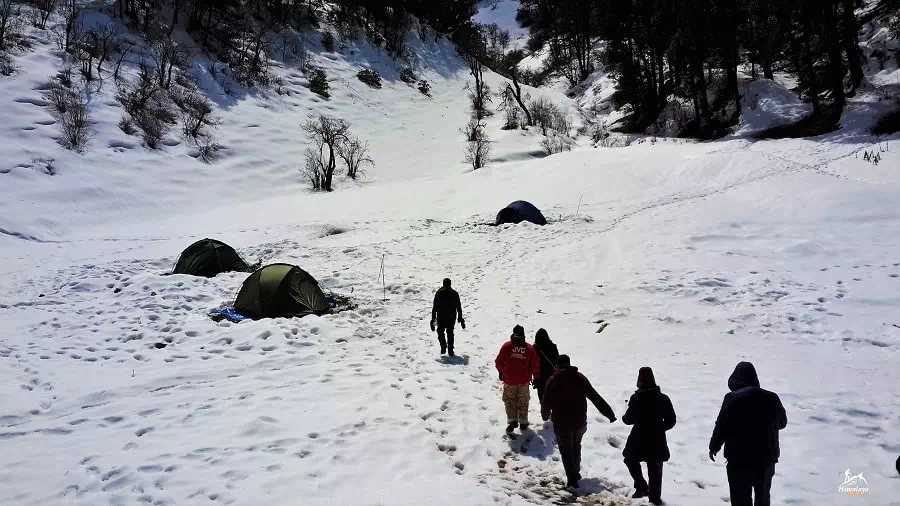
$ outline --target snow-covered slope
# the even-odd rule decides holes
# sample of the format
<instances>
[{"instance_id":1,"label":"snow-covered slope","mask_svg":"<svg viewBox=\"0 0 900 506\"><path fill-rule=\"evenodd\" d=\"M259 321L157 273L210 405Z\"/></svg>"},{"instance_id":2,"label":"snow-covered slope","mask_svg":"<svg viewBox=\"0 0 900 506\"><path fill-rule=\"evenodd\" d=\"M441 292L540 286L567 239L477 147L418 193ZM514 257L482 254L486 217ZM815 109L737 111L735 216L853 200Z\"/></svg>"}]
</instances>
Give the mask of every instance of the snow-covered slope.
<instances>
[{"instance_id":1,"label":"snow-covered slope","mask_svg":"<svg viewBox=\"0 0 900 506\"><path fill-rule=\"evenodd\" d=\"M88 155L69 155L56 146L44 106L28 103L59 62L45 47L22 57L23 75L0 82L4 164L12 169L1 175L0 296L0 442L0 504L261 504L460 505L569 503L551 427L537 425L537 436L523 455L501 437L505 419L492 359L516 322L530 335L543 326L621 416L640 367L648 364L674 403L679 422L668 438L673 455L665 470L664 497L669 505L719 505L728 501L724 464L707 460L707 443L731 370L740 359L755 362L764 386L781 394L789 418L773 488L774 504L898 505L900 482L892 466L900 450L900 392L894 387L900 348L900 212L900 173L891 143L837 134L813 141L646 142L620 149L581 149L537 159L535 135L498 131L499 117L491 120L497 161L472 173L461 162L465 72L446 45L419 45L419 70L433 82L433 101L389 77L393 63L361 47L348 54L315 54L334 77L331 101L317 100L288 68L283 70L291 95L248 94L219 105L226 157L211 166L195 161L181 144L154 154L137 145L109 147L123 136L114 128L119 115L109 96L97 96L97 140ZM224 239L252 260L296 262L314 275L325 289L353 297L359 309L322 317L215 324L205 313L232 300L245 275L231 272L210 280L167 274L181 249L204 235ZM320 195L307 193L297 172L304 148L298 126L313 111L346 118L371 145L377 164L367 182ZM629 427L606 423L592 410L584 445L582 502L630 504L630 480L620 456ZM456 360L441 358L427 322L433 290L446 275L462 295L468 328L458 332ZM502 205L524 198L541 207L551 224L485 227ZM837 491L848 468L867 477L869 493L853 498ZM362 64L377 66L387 80L383 90L367 89L352 76ZM54 157L55 177L17 164ZM878 166L862 160L863 150L885 150Z\"/></svg>"}]
</instances>

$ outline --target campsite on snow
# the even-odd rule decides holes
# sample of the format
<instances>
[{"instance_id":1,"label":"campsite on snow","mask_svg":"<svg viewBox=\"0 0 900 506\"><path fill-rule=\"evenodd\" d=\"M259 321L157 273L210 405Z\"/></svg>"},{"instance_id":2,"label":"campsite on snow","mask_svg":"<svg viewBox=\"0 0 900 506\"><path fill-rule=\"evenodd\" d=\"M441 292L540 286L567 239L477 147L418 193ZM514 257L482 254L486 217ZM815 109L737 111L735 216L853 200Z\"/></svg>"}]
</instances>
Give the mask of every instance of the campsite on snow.
<instances>
[{"instance_id":1,"label":"campsite on snow","mask_svg":"<svg viewBox=\"0 0 900 506\"><path fill-rule=\"evenodd\" d=\"M891 0L0 0L0 505L549 505L900 505L900 2Z\"/></svg>"}]
</instances>

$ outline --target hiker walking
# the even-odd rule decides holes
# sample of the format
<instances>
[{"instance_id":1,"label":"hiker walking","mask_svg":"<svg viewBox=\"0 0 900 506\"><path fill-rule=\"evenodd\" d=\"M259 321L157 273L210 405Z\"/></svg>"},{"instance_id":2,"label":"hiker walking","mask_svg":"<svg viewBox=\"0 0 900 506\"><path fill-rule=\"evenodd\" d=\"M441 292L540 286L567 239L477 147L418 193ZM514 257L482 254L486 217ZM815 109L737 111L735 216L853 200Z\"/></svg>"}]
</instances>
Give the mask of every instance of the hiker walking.
<instances>
[{"instance_id":1,"label":"hiker walking","mask_svg":"<svg viewBox=\"0 0 900 506\"><path fill-rule=\"evenodd\" d=\"M528 412L530 397L529 386L533 378L540 378L540 363L533 346L525 341L525 333L523 327L515 324L510 340L503 344L495 360L495 365L504 384L503 397L508 423L506 433L511 435L516 427L520 428L521 432L525 432L529 428Z\"/></svg>"},{"instance_id":2,"label":"hiker walking","mask_svg":"<svg viewBox=\"0 0 900 506\"><path fill-rule=\"evenodd\" d=\"M662 393L656 383L652 369L648 367L643 367L638 370L637 389L628 402L628 408L622 418L623 423L633 426L623 452L624 461L634 481L635 492L633 498L649 497L650 502L655 505L662 505L661 492L663 463L669 460L670 454L666 439L666 432L676 425L676 417L670 398ZM647 462L649 484L643 477L641 462Z\"/></svg>"},{"instance_id":3,"label":"hiker walking","mask_svg":"<svg viewBox=\"0 0 900 506\"><path fill-rule=\"evenodd\" d=\"M448 353L450 357L455 356L454 349L454 330L455 322L459 322L463 330L466 328L463 316L459 294L451 286L450 278L444 278L442 287L435 292L430 327L432 331L437 330L438 338L441 348L441 354Z\"/></svg>"},{"instance_id":4,"label":"hiker walking","mask_svg":"<svg viewBox=\"0 0 900 506\"><path fill-rule=\"evenodd\" d=\"M590 400L601 414L608 418L611 423L616 421L616 416L611 408L592 386L587 378L572 366L568 355L560 355L556 363L557 371L547 382L542 403L541 413L544 421L552 419L555 435L566 474L568 488L578 488L580 479L581 443L587 427L587 405L586 400Z\"/></svg>"},{"instance_id":5,"label":"hiker walking","mask_svg":"<svg viewBox=\"0 0 900 506\"><path fill-rule=\"evenodd\" d=\"M542 401L545 390L546 383L555 372L555 363L559 356L558 349L556 345L551 341L546 330L542 328L535 333L534 346L540 361L540 376L533 381L534 388L537 390L539 401Z\"/></svg>"},{"instance_id":6,"label":"hiker walking","mask_svg":"<svg viewBox=\"0 0 900 506\"><path fill-rule=\"evenodd\" d=\"M778 431L786 427L787 421L785 410L777 394L760 388L757 372L750 362L739 362L728 380L729 393L725 395L709 445L709 456L712 461L723 445L732 506L769 506L771 484L774 474L775 465L780 455ZM756 499L751 500L751 490Z\"/></svg>"}]
</instances>

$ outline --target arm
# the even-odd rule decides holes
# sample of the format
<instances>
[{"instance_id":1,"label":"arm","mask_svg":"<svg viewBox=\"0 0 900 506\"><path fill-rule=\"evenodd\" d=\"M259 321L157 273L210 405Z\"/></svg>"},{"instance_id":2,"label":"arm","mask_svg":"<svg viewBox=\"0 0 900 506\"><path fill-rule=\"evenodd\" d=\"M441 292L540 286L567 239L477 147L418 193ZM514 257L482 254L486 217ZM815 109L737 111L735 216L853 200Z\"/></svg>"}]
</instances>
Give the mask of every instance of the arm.
<instances>
[{"instance_id":1,"label":"arm","mask_svg":"<svg viewBox=\"0 0 900 506\"><path fill-rule=\"evenodd\" d=\"M663 421L663 427L665 431L671 430L676 424L676 417L673 406L669 397L664 395L662 398L663 402L663 412L664 416Z\"/></svg>"},{"instance_id":2,"label":"arm","mask_svg":"<svg viewBox=\"0 0 900 506\"><path fill-rule=\"evenodd\" d=\"M636 396L632 395L628 402L628 406L625 413L622 417L622 422L627 425L633 425L635 422L634 418L636 409L634 407L634 400Z\"/></svg>"},{"instance_id":3,"label":"arm","mask_svg":"<svg viewBox=\"0 0 900 506\"><path fill-rule=\"evenodd\" d=\"M775 401L777 405L776 407L777 423L778 430L782 430L787 426L787 421L786 412L781 402L779 397L775 394Z\"/></svg>"},{"instance_id":4,"label":"arm","mask_svg":"<svg viewBox=\"0 0 900 506\"><path fill-rule=\"evenodd\" d=\"M553 377L551 377L546 384L543 398L541 402L541 412L542 420L546 421L549 419L552 411L553 399L555 395L555 381Z\"/></svg>"},{"instance_id":5,"label":"arm","mask_svg":"<svg viewBox=\"0 0 900 506\"><path fill-rule=\"evenodd\" d=\"M532 345L529 349L529 366L530 364L533 379L540 379L540 359L537 354L537 353Z\"/></svg>"},{"instance_id":6,"label":"arm","mask_svg":"<svg viewBox=\"0 0 900 506\"><path fill-rule=\"evenodd\" d=\"M461 301L458 293L456 293L455 300L456 307L456 311L458 316L458 322L463 323L464 321L463 314L461 306Z\"/></svg>"},{"instance_id":7,"label":"arm","mask_svg":"<svg viewBox=\"0 0 900 506\"><path fill-rule=\"evenodd\" d=\"M612 409L593 387L587 379L587 378L582 375L586 392L586 397L591 401L601 414L608 418L612 423L617 419Z\"/></svg>"},{"instance_id":8,"label":"arm","mask_svg":"<svg viewBox=\"0 0 900 506\"><path fill-rule=\"evenodd\" d=\"M431 321L436 321L437 311L438 295L439 294L435 293L432 310Z\"/></svg>"},{"instance_id":9,"label":"arm","mask_svg":"<svg viewBox=\"0 0 900 506\"><path fill-rule=\"evenodd\" d=\"M508 359L509 351L510 348L505 343L501 348L495 360L495 366L500 375L502 380L503 370Z\"/></svg>"},{"instance_id":10,"label":"arm","mask_svg":"<svg viewBox=\"0 0 900 506\"><path fill-rule=\"evenodd\" d=\"M714 455L720 450L724 443L729 428L730 408L729 397L726 395L718 416L716 420L714 430L709 445L710 453Z\"/></svg>"}]
</instances>

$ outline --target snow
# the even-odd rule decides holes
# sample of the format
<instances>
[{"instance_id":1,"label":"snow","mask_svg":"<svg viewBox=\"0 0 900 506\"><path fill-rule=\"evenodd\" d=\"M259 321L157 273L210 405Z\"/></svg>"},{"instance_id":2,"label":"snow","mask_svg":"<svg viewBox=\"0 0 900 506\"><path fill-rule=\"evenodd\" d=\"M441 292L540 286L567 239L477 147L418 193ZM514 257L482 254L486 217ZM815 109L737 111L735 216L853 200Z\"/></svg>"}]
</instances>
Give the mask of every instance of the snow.
<instances>
[{"instance_id":1,"label":"snow","mask_svg":"<svg viewBox=\"0 0 900 506\"><path fill-rule=\"evenodd\" d=\"M218 134L226 155L210 166L194 159L179 136L157 153L120 132L111 83L92 98L96 135L91 151L79 156L60 149L39 89L61 65L49 44L17 57L23 73L0 81L0 321L0 442L0 504L209 504L516 505L571 501L558 482L563 472L550 428L539 424L535 396L530 410L538 433L525 455L503 439L504 413L492 360L514 324L523 324L529 337L542 326L621 416L641 366L652 366L680 421L669 435L672 460L665 466L663 496L668 505L717 505L728 501L724 464L707 459L707 443L732 369L739 360L754 361L764 387L780 393L789 417L773 487L774 504L898 505L900 482L892 465L900 452L900 392L895 388L900 340L900 177L893 139L878 141L851 127L819 139L754 142L738 137L710 143L645 142L619 149L592 149L583 138L575 150L542 159L535 132L499 131L500 117L489 119L495 162L473 172L461 161L466 71L447 44L414 43L415 68L434 85L431 100L393 77L402 66L360 43L334 53L323 53L311 37L316 63L327 70L334 94L327 102L308 92L298 71L280 67L289 95L258 92L224 96L211 89L222 124ZM226 241L251 260L295 262L314 275L325 290L353 297L358 309L321 317L216 324L205 314L234 298L246 274L228 273L209 280L168 274L182 248L207 235ZM308 114L320 112L344 117L372 148L376 165L361 184L341 180L332 194L310 194L297 171L305 148L299 128ZM620 457L629 427L606 422L591 408L583 455L585 500L630 504L630 479ZM441 358L427 322L433 292L447 275L461 293L468 329L457 331L457 359ZM540 207L551 224L486 227L500 208L520 198ZM865 474L871 491L860 498L837 491L847 469ZM760 90L759 112L774 115L793 106L779 90ZM371 90L354 78L360 66L376 67L386 79L383 90ZM575 110L578 104L553 91L531 90ZM884 150L878 166L862 160L862 150ZM41 171L51 157L56 176Z\"/></svg>"}]
</instances>

